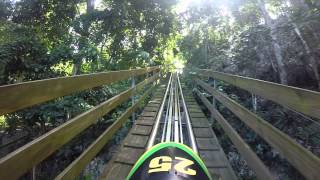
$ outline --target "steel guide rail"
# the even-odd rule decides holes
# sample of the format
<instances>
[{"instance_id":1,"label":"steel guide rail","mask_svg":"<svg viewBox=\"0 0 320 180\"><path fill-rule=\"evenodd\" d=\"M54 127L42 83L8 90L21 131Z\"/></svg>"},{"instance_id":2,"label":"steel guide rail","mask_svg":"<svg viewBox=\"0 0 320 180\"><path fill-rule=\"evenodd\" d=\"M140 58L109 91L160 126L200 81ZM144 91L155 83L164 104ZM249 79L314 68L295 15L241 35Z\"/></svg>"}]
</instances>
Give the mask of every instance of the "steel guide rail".
<instances>
[{"instance_id":1,"label":"steel guide rail","mask_svg":"<svg viewBox=\"0 0 320 180\"><path fill-rule=\"evenodd\" d=\"M189 115L187 107L184 98L180 82L179 75L176 73L172 73L169 80L164 97L155 121L155 125L152 131L148 142L147 149L150 149L154 145L161 142L170 142L181 143L191 147L194 152L198 154L198 152L193 132ZM188 139L184 139L185 136Z\"/></svg>"},{"instance_id":2,"label":"steel guide rail","mask_svg":"<svg viewBox=\"0 0 320 180\"><path fill-rule=\"evenodd\" d=\"M164 107L168 93L172 77L172 73L171 75L167 86L164 97L162 102L158 113L156 118L154 127L151 133L149 140L148 139L147 149L150 149L154 144L154 143L158 129L160 124L160 120L164 109Z\"/></svg>"}]
</instances>

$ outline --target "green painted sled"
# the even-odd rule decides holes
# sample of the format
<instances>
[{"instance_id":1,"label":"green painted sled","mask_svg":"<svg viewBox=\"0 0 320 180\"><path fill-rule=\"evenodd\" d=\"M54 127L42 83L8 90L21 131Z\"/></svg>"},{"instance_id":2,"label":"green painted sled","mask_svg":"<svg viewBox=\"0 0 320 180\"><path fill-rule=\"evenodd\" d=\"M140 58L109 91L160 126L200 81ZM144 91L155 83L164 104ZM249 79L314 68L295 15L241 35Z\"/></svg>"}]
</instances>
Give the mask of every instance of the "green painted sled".
<instances>
[{"instance_id":1,"label":"green painted sled","mask_svg":"<svg viewBox=\"0 0 320 180\"><path fill-rule=\"evenodd\" d=\"M135 164L128 175L126 180L212 180L208 170L198 155L191 149L185 145L178 143L170 142L168 143L161 143L154 146L142 155Z\"/></svg>"}]
</instances>

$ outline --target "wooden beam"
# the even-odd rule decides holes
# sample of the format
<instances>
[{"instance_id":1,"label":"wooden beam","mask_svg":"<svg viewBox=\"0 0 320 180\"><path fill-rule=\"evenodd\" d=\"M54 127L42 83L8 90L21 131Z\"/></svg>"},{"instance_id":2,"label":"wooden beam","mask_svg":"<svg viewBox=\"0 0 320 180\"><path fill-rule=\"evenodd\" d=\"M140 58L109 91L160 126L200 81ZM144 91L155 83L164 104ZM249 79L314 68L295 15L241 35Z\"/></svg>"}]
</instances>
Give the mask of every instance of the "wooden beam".
<instances>
[{"instance_id":1,"label":"wooden beam","mask_svg":"<svg viewBox=\"0 0 320 180\"><path fill-rule=\"evenodd\" d=\"M86 150L75 160L62 172L54 179L58 180L63 179L67 180L72 179L76 179L76 178L86 166L100 151L104 146L113 136L117 131L139 106L145 99L153 90L155 86L153 86L146 91L135 104L126 110L111 126L107 128L107 130L102 133Z\"/></svg>"},{"instance_id":2,"label":"wooden beam","mask_svg":"<svg viewBox=\"0 0 320 180\"><path fill-rule=\"evenodd\" d=\"M97 121L97 119L103 116L112 110L116 107L130 98L135 89L139 91L146 85L153 82L159 78L159 72L153 76L141 82L136 86L129 89L121 93L85 112L68 121L60 126L54 129L34 140L25 145L4 157L0 161L0 179L18 179L18 178L58 149L68 142L81 132L92 124Z\"/></svg>"},{"instance_id":3,"label":"wooden beam","mask_svg":"<svg viewBox=\"0 0 320 180\"><path fill-rule=\"evenodd\" d=\"M103 85L107 85L117 81L128 79L129 77L141 75L150 72L159 70L158 66L154 67L139 69L130 70L114 71L99 73L80 75L76 76L64 77L48 79L26 82L15 84L10 85L0 86L0 115L6 114L12 112L57 98L63 96L73 93L99 86Z\"/></svg>"},{"instance_id":4,"label":"wooden beam","mask_svg":"<svg viewBox=\"0 0 320 180\"><path fill-rule=\"evenodd\" d=\"M205 90L210 93L220 102L230 110L236 115L249 127L253 130L259 135L275 149L280 153L282 157L286 158L296 169L308 179L316 179L320 177L320 173L319 169L320 165L320 159L295 141L287 135L276 128L266 121L239 104L222 93L216 90L209 85L202 81L196 78L196 83L202 87Z\"/></svg>"},{"instance_id":5,"label":"wooden beam","mask_svg":"<svg viewBox=\"0 0 320 180\"><path fill-rule=\"evenodd\" d=\"M199 70L198 75L211 77L215 79L221 80L231 84L255 94L267 99L271 100L281 105L286 106L292 109L300 112L318 119L315 119L320 122L320 92L313 91L285 85L275 83L251 78L234 75L218 72L210 70L202 69L204 70Z\"/></svg>"},{"instance_id":6,"label":"wooden beam","mask_svg":"<svg viewBox=\"0 0 320 180\"><path fill-rule=\"evenodd\" d=\"M267 167L264 164L250 147L233 128L228 122L214 107L208 100L200 91L196 91L197 95L199 96L201 100L214 117L219 123L232 142L243 157L246 161L249 167L254 171L256 175L259 180L270 180L275 179L271 174Z\"/></svg>"}]
</instances>

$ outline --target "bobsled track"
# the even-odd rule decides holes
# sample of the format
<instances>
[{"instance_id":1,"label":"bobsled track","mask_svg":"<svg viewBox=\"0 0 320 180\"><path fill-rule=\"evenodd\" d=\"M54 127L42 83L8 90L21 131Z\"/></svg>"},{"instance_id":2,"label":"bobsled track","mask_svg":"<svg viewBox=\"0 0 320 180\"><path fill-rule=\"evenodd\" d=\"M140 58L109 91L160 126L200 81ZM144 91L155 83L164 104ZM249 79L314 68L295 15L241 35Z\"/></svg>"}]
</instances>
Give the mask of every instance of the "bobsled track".
<instances>
[{"instance_id":1,"label":"bobsled track","mask_svg":"<svg viewBox=\"0 0 320 180\"><path fill-rule=\"evenodd\" d=\"M176 73L161 73L161 66L138 69L106 72L33 81L9 85L0 86L0 116L42 103L77 92L130 79L133 84L130 88L69 120L12 152L0 159L0 179L17 179L31 172L42 162L104 116L123 103L131 101L131 105L77 158L55 177L58 179L75 179L106 145L126 122L132 121L132 127L116 152L105 166L100 179L125 179L130 171L142 154L155 145L162 142L173 142L187 145L202 159L213 179L237 179L235 174L212 128L212 121L216 121L249 166L254 172L258 179L274 179L269 170L250 147L222 115L217 107L217 103L225 107L264 140L303 175L307 179L316 179L320 177L320 158L315 155L286 134L269 123L251 111L230 98L216 87L216 81L220 81L245 90L253 94L272 101L278 104L309 117L319 124L320 116L320 93L290 86L203 69L199 69L194 72L185 73L183 77L189 77L188 81L181 76ZM212 85L205 81L208 77L215 81ZM309 131L317 131L310 126ZM142 113L137 113L142 106ZM184 83L191 82L189 86Z\"/></svg>"},{"instance_id":2,"label":"bobsled track","mask_svg":"<svg viewBox=\"0 0 320 180\"><path fill-rule=\"evenodd\" d=\"M180 80L177 74L172 74L167 82L163 82L158 89L135 123L122 145L121 149L113 158L106 167L102 177L108 179L125 179L134 164L143 153L154 145L161 142L176 142L185 144L190 147L196 152L198 152L200 156L206 164L207 168L216 176L218 174L224 179L237 179L224 154L214 133L210 127L209 122L192 95L191 90L186 89L186 87L180 84Z\"/></svg>"}]
</instances>

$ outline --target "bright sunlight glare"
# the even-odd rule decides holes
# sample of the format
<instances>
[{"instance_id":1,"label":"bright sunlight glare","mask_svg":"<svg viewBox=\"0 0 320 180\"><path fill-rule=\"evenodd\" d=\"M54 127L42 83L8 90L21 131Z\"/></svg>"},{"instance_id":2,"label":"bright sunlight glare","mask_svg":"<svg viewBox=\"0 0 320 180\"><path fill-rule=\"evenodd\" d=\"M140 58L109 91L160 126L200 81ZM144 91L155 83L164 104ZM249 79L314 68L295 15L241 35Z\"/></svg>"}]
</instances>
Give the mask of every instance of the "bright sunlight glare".
<instances>
[{"instance_id":1,"label":"bright sunlight glare","mask_svg":"<svg viewBox=\"0 0 320 180\"><path fill-rule=\"evenodd\" d=\"M95 8L98 9L104 9L104 6L102 0L95 0L94 3Z\"/></svg>"},{"instance_id":2,"label":"bright sunlight glare","mask_svg":"<svg viewBox=\"0 0 320 180\"><path fill-rule=\"evenodd\" d=\"M201 0L200 1L198 0L179 0L179 1L176 8L176 12L179 14L184 12L187 11L188 8L193 5L197 5L200 4Z\"/></svg>"},{"instance_id":3,"label":"bright sunlight glare","mask_svg":"<svg viewBox=\"0 0 320 180\"><path fill-rule=\"evenodd\" d=\"M227 16L231 17L232 15L232 14L228 6L228 5L230 2L230 0L229 1L227 0L179 0L177 5L176 8L176 12L179 14L184 12L188 10L188 8L192 7L193 6L199 6L205 3L208 3L213 5L219 8L221 16Z\"/></svg>"},{"instance_id":4,"label":"bright sunlight glare","mask_svg":"<svg viewBox=\"0 0 320 180\"><path fill-rule=\"evenodd\" d=\"M95 6L101 5L99 4L103 1L101 0L95 0L94 4L95 2Z\"/></svg>"}]
</instances>

